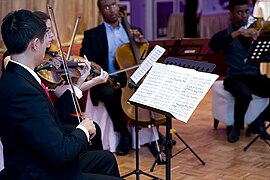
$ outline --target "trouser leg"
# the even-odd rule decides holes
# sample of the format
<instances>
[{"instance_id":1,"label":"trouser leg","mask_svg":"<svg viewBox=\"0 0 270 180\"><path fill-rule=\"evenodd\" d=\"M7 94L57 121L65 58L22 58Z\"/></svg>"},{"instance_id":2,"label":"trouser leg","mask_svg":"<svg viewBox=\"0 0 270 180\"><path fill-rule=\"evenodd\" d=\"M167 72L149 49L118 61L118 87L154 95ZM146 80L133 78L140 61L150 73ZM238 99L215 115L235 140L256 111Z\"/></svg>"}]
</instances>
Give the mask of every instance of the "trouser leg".
<instances>
[{"instance_id":1,"label":"trouser leg","mask_svg":"<svg viewBox=\"0 0 270 180\"><path fill-rule=\"evenodd\" d=\"M120 175L117 162L114 156L111 152L107 151L86 151L86 152L81 154L80 157L80 163L82 171L82 172L87 173L99 174L112 176L119 177L120 177Z\"/></svg>"}]
</instances>

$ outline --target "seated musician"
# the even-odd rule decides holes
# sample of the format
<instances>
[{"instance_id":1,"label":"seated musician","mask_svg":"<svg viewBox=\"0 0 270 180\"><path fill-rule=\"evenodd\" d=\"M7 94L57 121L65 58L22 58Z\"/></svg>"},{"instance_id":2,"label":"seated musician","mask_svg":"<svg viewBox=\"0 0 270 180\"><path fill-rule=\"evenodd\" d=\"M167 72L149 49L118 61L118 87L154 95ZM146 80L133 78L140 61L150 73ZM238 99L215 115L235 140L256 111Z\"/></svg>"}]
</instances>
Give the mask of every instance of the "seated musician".
<instances>
[{"instance_id":1,"label":"seated musician","mask_svg":"<svg viewBox=\"0 0 270 180\"><path fill-rule=\"evenodd\" d=\"M65 100L64 96L60 97L66 90L68 86L69 85L60 85L58 86L57 86L54 92L57 97L58 97L57 101L54 101L54 105L57 110L58 114L62 120L63 125L67 133L73 130L78 125L78 121L77 117L69 115L72 112L74 108L73 106L69 106L68 111L66 108L64 112L60 111L63 109L62 106L63 105ZM109 74L102 70L100 75L91 79L89 79L90 63L87 61L83 61L86 65L83 70L82 73L81 77L77 80L77 82L74 87L76 91L76 95L79 97L83 96L81 91L85 91L98 84L107 82L108 75ZM33 13L38 16L40 18L46 23L48 36L48 41L46 47L47 47L47 51L50 50L52 41L53 35L51 28L52 27L50 18L46 13L39 11L37 11ZM98 124L94 122L96 129L96 135L93 137L91 146L88 147L89 150L103 150L101 135L101 130ZM6 51L3 56L2 65L2 72L4 73L6 67L10 59L10 56L8 55L8 51ZM88 79L87 81L84 80ZM79 88L80 90L76 89Z\"/></svg>"},{"instance_id":2,"label":"seated musician","mask_svg":"<svg viewBox=\"0 0 270 180\"><path fill-rule=\"evenodd\" d=\"M120 20L119 15L120 11L119 4L118 0L98 0L97 4L99 11L103 18L104 22L100 25L92 29L88 30L84 32L84 38L82 43L82 47L80 51L80 56L86 55L89 60L94 62L99 65L105 70L109 73L113 72L119 69L119 65L117 63L115 59L115 53L118 47L126 43L129 43L129 39L124 27ZM117 88L117 89L105 84L104 84L93 87L90 92L92 102L94 106L97 106L99 101L104 102L106 108L112 120L114 126L114 130L120 133L121 138L116 150L116 155L125 155L129 152L129 148L131 144L131 136L128 130L127 126L127 122L124 120L125 114L123 111L121 104L121 98L122 92L121 88ZM120 83L122 88L127 84L127 78L125 72L114 76L114 80ZM130 30L130 32L134 35L137 42L146 42L144 37L137 28Z\"/></svg>"},{"instance_id":3,"label":"seated musician","mask_svg":"<svg viewBox=\"0 0 270 180\"><path fill-rule=\"evenodd\" d=\"M244 117L252 98L252 94L262 97L270 97L270 79L266 76L260 74L260 63L247 63L245 60L249 54L249 51L253 40L257 38L259 32L253 28L241 28L247 25L250 14L248 0L229 0L229 6L230 14L232 21L231 25L226 29L215 34L211 39L208 46L214 51L223 51L225 56L225 61L228 66L227 76L224 80L224 88L232 94L235 99L234 112L234 125L228 136L228 141L232 143L239 141L240 130L244 129ZM258 117L249 125L248 132L260 134L261 138L266 139L270 139L270 135L266 132L264 122L268 118L270 117L270 105L268 105Z\"/></svg>"},{"instance_id":4,"label":"seated musician","mask_svg":"<svg viewBox=\"0 0 270 180\"><path fill-rule=\"evenodd\" d=\"M46 30L46 24L30 11L26 10L19 10L9 13L3 20L1 31L3 40L11 56L5 71L2 76L0 82L1 86L0 93L0 134L4 149L4 155L5 167L1 174L1 179L105 179L120 179L116 160L110 152L104 151L86 151L89 143L96 133L95 127L92 120L88 119L83 119L77 127L69 133L65 133L61 124L61 119L42 86L42 82L33 69L43 60L47 42L49 39ZM83 153L83 162L79 163L79 155ZM72 107L72 102L67 98L65 102ZM63 96L70 97L70 93L66 91Z\"/></svg>"},{"instance_id":5,"label":"seated musician","mask_svg":"<svg viewBox=\"0 0 270 180\"><path fill-rule=\"evenodd\" d=\"M108 78L108 73L102 70L100 75L95 77L89 80L90 68L91 70L90 63L86 61L81 61L85 63L84 69L81 72L82 74L74 86L76 94L80 97L82 96L82 91L85 91L96 85L101 84L106 82ZM46 46L47 47L47 51L45 52L50 52L51 48L53 47L52 44L53 38L52 27L52 23L50 18L46 13L39 11L35 11L34 14L36 15L46 23L48 36L49 39ZM101 136L101 132L100 128L97 123L94 122L94 123L96 127L97 133L93 140L92 144L89 148L93 150L98 150L103 149L102 144ZM78 121L76 117L72 116L64 116L66 117L62 117L66 131L72 130L74 127L74 125L77 126ZM59 85L61 86L57 86L54 92L57 97L61 99L61 96L65 91L68 87L68 85ZM57 112L61 115L64 114L67 114L60 111ZM74 108L70 108L69 113L70 111L71 113ZM76 91L76 88L79 88L81 91ZM62 103L57 103L60 104Z\"/></svg>"}]
</instances>

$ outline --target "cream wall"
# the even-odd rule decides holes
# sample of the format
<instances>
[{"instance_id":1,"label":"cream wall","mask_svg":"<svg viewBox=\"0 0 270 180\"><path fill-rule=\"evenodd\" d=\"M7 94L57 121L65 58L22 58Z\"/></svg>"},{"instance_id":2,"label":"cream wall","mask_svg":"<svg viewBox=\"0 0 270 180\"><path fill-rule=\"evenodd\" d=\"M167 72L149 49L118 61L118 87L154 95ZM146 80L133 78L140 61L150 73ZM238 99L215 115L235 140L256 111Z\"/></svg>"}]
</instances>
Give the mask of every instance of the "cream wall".
<instances>
[{"instance_id":1,"label":"cream wall","mask_svg":"<svg viewBox=\"0 0 270 180\"><path fill-rule=\"evenodd\" d=\"M8 13L14 10L22 9L26 9L34 11L38 10L41 11L47 12L47 3L53 8L59 33L60 39L63 45L69 44L72 34L75 23L77 17L81 16L79 23L76 39L77 42L81 40L84 30L88 29L97 25L99 20L98 17L98 9L96 4L97 0L0 0L0 15L1 23L4 16ZM1 35L0 38L0 52L6 51L5 50Z\"/></svg>"}]
</instances>

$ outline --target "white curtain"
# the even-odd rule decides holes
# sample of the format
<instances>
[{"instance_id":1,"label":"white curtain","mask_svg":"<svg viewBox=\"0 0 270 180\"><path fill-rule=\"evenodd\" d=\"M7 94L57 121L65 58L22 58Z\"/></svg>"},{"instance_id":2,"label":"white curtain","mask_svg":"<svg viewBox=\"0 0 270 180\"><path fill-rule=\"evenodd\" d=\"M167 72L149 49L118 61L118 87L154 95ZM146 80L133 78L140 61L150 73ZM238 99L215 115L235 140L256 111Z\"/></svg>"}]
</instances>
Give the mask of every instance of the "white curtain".
<instances>
[{"instance_id":1,"label":"white curtain","mask_svg":"<svg viewBox=\"0 0 270 180\"><path fill-rule=\"evenodd\" d=\"M60 39L63 45L68 44L71 38L76 19L76 18L80 16L80 20L75 41L75 43L80 43L83 37L82 36L84 31L97 25L98 23L98 15L97 0L0 0L0 14L1 22L5 15L14 10L22 9L26 9L34 11L38 10L40 11L47 12L47 5L49 4L53 8L54 12L59 33ZM5 48L1 36L0 39L0 52L4 52Z\"/></svg>"}]
</instances>

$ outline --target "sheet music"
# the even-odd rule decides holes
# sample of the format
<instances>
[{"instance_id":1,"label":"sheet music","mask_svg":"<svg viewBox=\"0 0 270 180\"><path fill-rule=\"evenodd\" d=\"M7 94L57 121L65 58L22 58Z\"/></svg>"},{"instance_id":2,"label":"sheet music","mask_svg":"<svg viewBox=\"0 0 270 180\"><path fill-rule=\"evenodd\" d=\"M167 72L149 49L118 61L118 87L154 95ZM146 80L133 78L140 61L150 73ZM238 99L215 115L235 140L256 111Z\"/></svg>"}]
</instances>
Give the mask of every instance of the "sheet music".
<instances>
[{"instance_id":1,"label":"sheet music","mask_svg":"<svg viewBox=\"0 0 270 180\"><path fill-rule=\"evenodd\" d=\"M141 85L129 100L134 102L155 108L172 114L175 118L184 122L187 122L190 117L200 102L218 77L218 75L203 72L199 72L193 69L182 68L178 66L155 63Z\"/></svg>"},{"instance_id":2,"label":"sheet music","mask_svg":"<svg viewBox=\"0 0 270 180\"><path fill-rule=\"evenodd\" d=\"M140 80L146 73L151 67L162 55L165 51L166 50L162 47L158 45L157 44L154 48L145 59L139 67L133 74L130 78L136 85Z\"/></svg>"}]
</instances>

